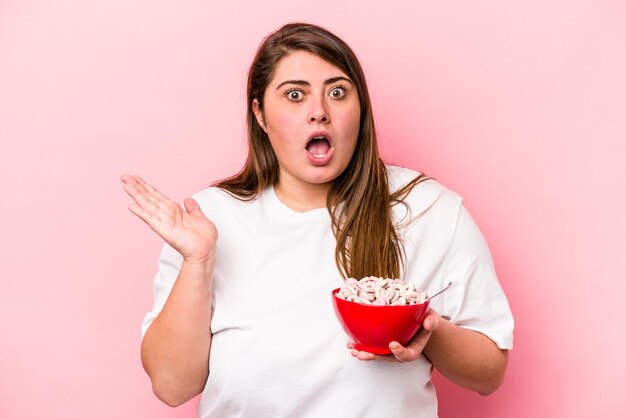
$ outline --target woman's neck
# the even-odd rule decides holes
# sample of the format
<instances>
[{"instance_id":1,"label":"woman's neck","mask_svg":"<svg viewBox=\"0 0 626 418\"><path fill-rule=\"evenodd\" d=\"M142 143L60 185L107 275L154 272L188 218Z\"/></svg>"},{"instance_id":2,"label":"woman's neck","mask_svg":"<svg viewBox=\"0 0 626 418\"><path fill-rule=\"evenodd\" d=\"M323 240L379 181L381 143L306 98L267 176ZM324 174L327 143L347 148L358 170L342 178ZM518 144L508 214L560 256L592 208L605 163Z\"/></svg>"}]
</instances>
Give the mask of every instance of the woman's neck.
<instances>
[{"instance_id":1,"label":"woman's neck","mask_svg":"<svg viewBox=\"0 0 626 418\"><path fill-rule=\"evenodd\" d=\"M280 201L293 210L297 212L304 212L315 209L326 207L326 197L331 184L321 184L303 183L297 182L283 181L279 181L274 187L275 192Z\"/></svg>"}]
</instances>

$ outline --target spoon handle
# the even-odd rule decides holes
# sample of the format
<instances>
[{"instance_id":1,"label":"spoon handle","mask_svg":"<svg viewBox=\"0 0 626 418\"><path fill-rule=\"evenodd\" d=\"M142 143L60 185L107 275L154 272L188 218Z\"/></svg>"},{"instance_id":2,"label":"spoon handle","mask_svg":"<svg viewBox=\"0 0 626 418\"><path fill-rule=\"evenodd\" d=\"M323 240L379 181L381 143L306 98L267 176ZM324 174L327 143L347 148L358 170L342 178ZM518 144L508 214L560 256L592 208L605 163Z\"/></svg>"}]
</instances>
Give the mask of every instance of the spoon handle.
<instances>
[{"instance_id":1,"label":"spoon handle","mask_svg":"<svg viewBox=\"0 0 626 418\"><path fill-rule=\"evenodd\" d=\"M452 282L449 282L445 287L441 289L437 292L431 296L428 297L424 302L424 303L430 300L436 296L440 294L449 288L452 284Z\"/></svg>"}]
</instances>

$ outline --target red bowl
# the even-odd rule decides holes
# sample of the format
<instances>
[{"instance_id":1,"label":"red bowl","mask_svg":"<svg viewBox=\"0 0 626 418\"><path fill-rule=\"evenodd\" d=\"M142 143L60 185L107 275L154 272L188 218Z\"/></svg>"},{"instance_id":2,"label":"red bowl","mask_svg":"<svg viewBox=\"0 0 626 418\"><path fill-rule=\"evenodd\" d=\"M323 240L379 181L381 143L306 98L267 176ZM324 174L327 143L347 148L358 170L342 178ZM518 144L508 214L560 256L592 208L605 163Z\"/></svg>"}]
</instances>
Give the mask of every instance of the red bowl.
<instances>
[{"instance_id":1,"label":"red bowl","mask_svg":"<svg viewBox=\"0 0 626 418\"><path fill-rule=\"evenodd\" d=\"M356 349L376 354L392 354L387 345L393 340L405 346L418 331L428 313L429 301L422 304L387 306L371 305L345 300L335 296L339 288L333 290L331 295L335 312L344 330L352 340Z\"/></svg>"}]
</instances>

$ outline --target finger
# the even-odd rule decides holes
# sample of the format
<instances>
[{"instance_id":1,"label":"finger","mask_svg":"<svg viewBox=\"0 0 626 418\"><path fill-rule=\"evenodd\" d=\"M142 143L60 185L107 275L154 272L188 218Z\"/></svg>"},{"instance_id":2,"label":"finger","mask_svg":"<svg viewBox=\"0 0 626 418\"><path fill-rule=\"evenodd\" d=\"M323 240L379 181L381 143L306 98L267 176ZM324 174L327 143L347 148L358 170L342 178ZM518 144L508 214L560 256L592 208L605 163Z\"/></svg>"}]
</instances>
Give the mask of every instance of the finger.
<instances>
[{"instance_id":1,"label":"finger","mask_svg":"<svg viewBox=\"0 0 626 418\"><path fill-rule=\"evenodd\" d=\"M135 175L128 174L124 174L121 176L121 180L126 184L131 184L137 188L138 190L142 190L143 192L144 188L143 183L146 183L139 176Z\"/></svg>"},{"instance_id":2,"label":"finger","mask_svg":"<svg viewBox=\"0 0 626 418\"><path fill-rule=\"evenodd\" d=\"M154 201L148 198L145 193L138 189L134 184L129 182L124 184L124 190L133 198L136 203L143 208L154 212L158 209L157 202Z\"/></svg>"},{"instance_id":3,"label":"finger","mask_svg":"<svg viewBox=\"0 0 626 418\"><path fill-rule=\"evenodd\" d=\"M396 342L392 342L388 345L394 357L400 362L407 362L415 360L421 353L421 349L418 347L404 347Z\"/></svg>"},{"instance_id":4,"label":"finger","mask_svg":"<svg viewBox=\"0 0 626 418\"><path fill-rule=\"evenodd\" d=\"M152 186L146 182L139 176L133 176L134 181L133 185L140 191L145 194L146 198L151 201L158 203L162 201L167 200L167 197L165 196Z\"/></svg>"},{"instance_id":5,"label":"finger","mask_svg":"<svg viewBox=\"0 0 626 418\"><path fill-rule=\"evenodd\" d=\"M132 196L138 194L145 194L145 189L141 183L134 176L128 175L123 175L122 180L124 183L124 188L128 194Z\"/></svg>"},{"instance_id":6,"label":"finger","mask_svg":"<svg viewBox=\"0 0 626 418\"><path fill-rule=\"evenodd\" d=\"M184 204L186 211L190 214L194 216L200 216L198 217L204 216L203 212L198 204L195 200L191 198L188 198L184 200Z\"/></svg>"},{"instance_id":7,"label":"finger","mask_svg":"<svg viewBox=\"0 0 626 418\"><path fill-rule=\"evenodd\" d=\"M375 355L371 353L354 349L351 350L351 355L359 360L364 361L371 361L375 360Z\"/></svg>"},{"instance_id":8,"label":"finger","mask_svg":"<svg viewBox=\"0 0 626 418\"><path fill-rule=\"evenodd\" d=\"M346 343L346 347L351 350L351 354L352 356L364 361L373 360L373 354L357 350L354 344L351 340Z\"/></svg>"},{"instance_id":9,"label":"finger","mask_svg":"<svg viewBox=\"0 0 626 418\"><path fill-rule=\"evenodd\" d=\"M139 176L135 175L123 174L120 179L125 183L125 188L127 191L132 190L136 194L141 193L145 196L146 200L151 201L157 203L165 198L165 197L148 184ZM130 192L129 194L134 197Z\"/></svg>"},{"instance_id":10,"label":"finger","mask_svg":"<svg viewBox=\"0 0 626 418\"><path fill-rule=\"evenodd\" d=\"M364 351L360 351L356 349L352 348L351 353L352 356L362 361L378 361L397 362L397 359L392 355L379 355Z\"/></svg>"},{"instance_id":11,"label":"finger","mask_svg":"<svg viewBox=\"0 0 626 418\"><path fill-rule=\"evenodd\" d=\"M136 176L137 179L142 186L146 191L148 193L153 196L157 199L160 200L164 200L168 199L165 195L158 191L155 187L151 185L140 177L141 176Z\"/></svg>"},{"instance_id":12,"label":"finger","mask_svg":"<svg viewBox=\"0 0 626 418\"><path fill-rule=\"evenodd\" d=\"M125 182L123 187L127 194L133 198L134 199L136 198L134 197L143 193L136 187L136 185L132 182Z\"/></svg>"},{"instance_id":13,"label":"finger","mask_svg":"<svg viewBox=\"0 0 626 418\"><path fill-rule=\"evenodd\" d=\"M396 358L400 361L412 361L416 359L420 356L429 340L434 330L437 326L437 319L432 315L428 315L425 319L422 327L405 348L396 342L390 343L390 349Z\"/></svg>"},{"instance_id":14,"label":"finger","mask_svg":"<svg viewBox=\"0 0 626 418\"><path fill-rule=\"evenodd\" d=\"M120 178L122 182L127 183L135 183L137 182L133 175L128 174L124 173L125 174L122 174Z\"/></svg>"},{"instance_id":15,"label":"finger","mask_svg":"<svg viewBox=\"0 0 626 418\"><path fill-rule=\"evenodd\" d=\"M153 214L137 204L133 203L128 206L128 210L138 217L147 224L151 229L155 230L155 224L156 218Z\"/></svg>"},{"instance_id":16,"label":"finger","mask_svg":"<svg viewBox=\"0 0 626 418\"><path fill-rule=\"evenodd\" d=\"M426 331L430 331L431 332L435 330L438 326L439 322L437 315L431 314L429 313L425 319L422 326ZM430 311L433 312L435 311Z\"/></svg>"}]
</instances>

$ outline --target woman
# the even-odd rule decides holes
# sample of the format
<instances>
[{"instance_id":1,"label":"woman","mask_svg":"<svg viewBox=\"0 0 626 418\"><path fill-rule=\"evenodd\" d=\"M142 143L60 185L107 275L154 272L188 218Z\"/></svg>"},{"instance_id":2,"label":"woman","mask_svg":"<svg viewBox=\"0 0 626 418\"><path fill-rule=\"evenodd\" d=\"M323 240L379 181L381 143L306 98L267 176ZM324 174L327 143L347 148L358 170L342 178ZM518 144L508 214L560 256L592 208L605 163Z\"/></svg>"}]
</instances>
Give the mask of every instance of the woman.
<instances>
[{"instance_id":1,"label":"woman","mask_svg":"<svg viewBox=\"0 0 626 418\"><path fill-rule=\"evenodd\" d=\"M437 403L431 376L433 366L454 383L486 395L497 389L503 380L512 339L513 321L483 238L456 195L433 180L407 169L385 165L379 158L373 117L365 79L357 58L343 41L319 26L291 23L264 39L250 68L247 91L249 156L241 172L183 201L186 211L136 176L122 175L125 189L135 201L128 207L166 241L155 280L155 306L143 323L142 360L157 396L169 405L179 405L202 392L198 410L201 417L255 416L436 417ZM330 305L330 291L347 278L372 276L400 277L425 290L434 290L453 279L455 286L434 300L421 331L404 347L391 341L392 356L356 351L344 336Z\"/></svg>"}]
</instances>

